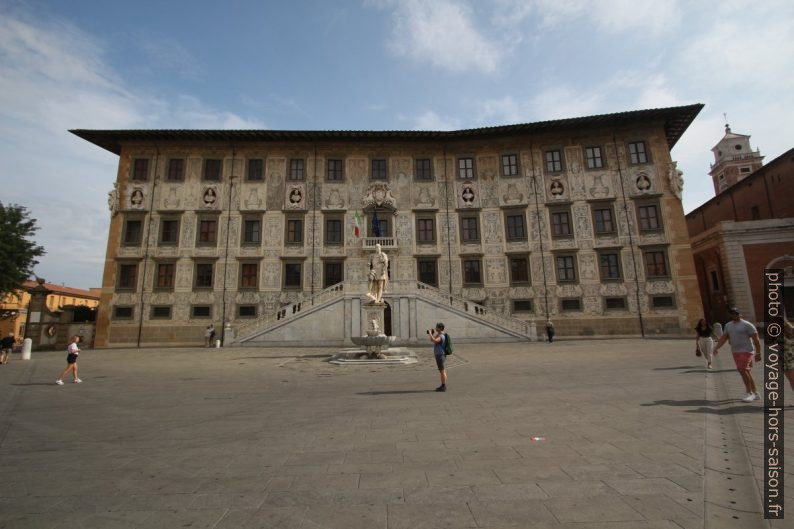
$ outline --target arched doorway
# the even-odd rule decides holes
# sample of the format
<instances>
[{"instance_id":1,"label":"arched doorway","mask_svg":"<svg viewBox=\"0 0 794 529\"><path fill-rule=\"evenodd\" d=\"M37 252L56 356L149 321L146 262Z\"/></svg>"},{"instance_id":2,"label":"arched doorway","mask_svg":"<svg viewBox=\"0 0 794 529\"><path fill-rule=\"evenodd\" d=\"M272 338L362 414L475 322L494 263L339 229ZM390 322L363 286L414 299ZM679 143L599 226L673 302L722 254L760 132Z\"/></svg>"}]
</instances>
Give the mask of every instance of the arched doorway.
<instances>
[{"instance_id":1,"label":"arched doorway","mask_svg":"<svg viewBox=\"0 0 794 529\"><path fill-rule=\"evenodd\" d=\"M385 307L384 314L384 332L386 336L392 336L392 310L390 304L384 300Z\"/></svg>"}]
</instances>

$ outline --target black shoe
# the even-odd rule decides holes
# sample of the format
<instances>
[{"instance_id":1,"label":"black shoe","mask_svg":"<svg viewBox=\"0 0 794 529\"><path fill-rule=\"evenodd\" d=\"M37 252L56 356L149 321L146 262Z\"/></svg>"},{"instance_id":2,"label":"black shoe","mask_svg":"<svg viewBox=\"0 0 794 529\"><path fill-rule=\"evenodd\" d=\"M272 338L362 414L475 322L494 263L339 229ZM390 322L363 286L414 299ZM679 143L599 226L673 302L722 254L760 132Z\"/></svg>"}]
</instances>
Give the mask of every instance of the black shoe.
<instances>
[{"instance_id":1,"label":"black shoe","mask_svg":"<svg viewBox=\"0 0 794 529\"><path fill-rule=\"evenodd\" d=\"M446 390L446 386L442 384L442 385L436 388L435 391L438 392L445 392Z\"/></svg>"}]
</instances>

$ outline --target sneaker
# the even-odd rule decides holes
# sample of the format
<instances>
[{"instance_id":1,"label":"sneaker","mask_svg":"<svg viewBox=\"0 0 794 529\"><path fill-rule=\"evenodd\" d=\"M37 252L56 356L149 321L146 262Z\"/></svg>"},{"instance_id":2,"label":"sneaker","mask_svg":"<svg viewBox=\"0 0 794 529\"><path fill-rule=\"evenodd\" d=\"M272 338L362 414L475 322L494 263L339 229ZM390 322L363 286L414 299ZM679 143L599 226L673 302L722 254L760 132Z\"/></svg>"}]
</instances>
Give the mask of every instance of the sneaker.
<instances>
[{"instance_id":1,"label":"sneaker","mask_svg":"<svg viewBox=\"0 0 794 529\"><path fill-rule=\"evenodd\" d=\"M58 379L54 382L58 385L62 385L64 384L62 380L60 379Z\"/></svg>"},{"instance_id":2,"label":"sneaker","mask_svg":"<svg viewBox=\"0 0 794 529\"><path fill-rule=\"evenodd\" d=\"M444 392L446 391L446 387L445 385L441 385L435 389L435 391L440 392Z\"/></svg>"},{"instance_id":3,"label":"sneaker","mask_svg":"<svg viewBox=\"0 0 794 529\"><path fill-rule=\"evenodd\" d=\"M752 393L748 393L745 397L741 399L744 402L752 402L756 398L754 394Z\"/></svg>"},{"instance_id":4,"label":"sneaker","mask_svg":"<svg viewBox=\"0 0 794 529\"><path fill-rule=\"evenodd\" d=\"M82 380L78 378L74 380L74 383L81 383L82 381Z\"/></svg>"},{"instance_id":5,"label":"sneaker","mask_svg":"<svg viewBox=\"0 0 794 529\"><path fill-rule=\"evenodd\" d=\"M707 369L711 370L712 368L712 364L709 363L707 366Z\"/></svg>"},{"instance_id":6,"label":"sneaker","mask_svg":"<svg viewBox=\"0 0 794 529\"><path fill-rule=\"evenodd\" d=\"M752 395L754 395L754 400L759 400L760 398L759 394L756 392Z\"/></svg>"}]
</instances>

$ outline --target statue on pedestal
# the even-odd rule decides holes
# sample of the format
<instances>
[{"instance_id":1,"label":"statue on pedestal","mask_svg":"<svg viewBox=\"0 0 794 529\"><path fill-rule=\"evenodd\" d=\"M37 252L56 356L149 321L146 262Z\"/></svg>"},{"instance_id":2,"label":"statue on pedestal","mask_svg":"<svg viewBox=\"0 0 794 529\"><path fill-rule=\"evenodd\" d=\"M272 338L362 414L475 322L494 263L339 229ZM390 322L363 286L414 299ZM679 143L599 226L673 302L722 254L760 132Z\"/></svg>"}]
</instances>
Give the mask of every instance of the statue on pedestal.
<instances>
[{"instance_id":1,"label":"statue on pedestal","mask_svg":"<svg viewBox=\"0 0 794 529\"><path fill-rule=\"evenodd\" d=\"M389 258L382 250L380 244L376 244L376 252L373 256L370 263L369 281L367 298L376 304L383 304L383 295L385 291L388 280L388 268Z\"/></svg>"}]
</instances>

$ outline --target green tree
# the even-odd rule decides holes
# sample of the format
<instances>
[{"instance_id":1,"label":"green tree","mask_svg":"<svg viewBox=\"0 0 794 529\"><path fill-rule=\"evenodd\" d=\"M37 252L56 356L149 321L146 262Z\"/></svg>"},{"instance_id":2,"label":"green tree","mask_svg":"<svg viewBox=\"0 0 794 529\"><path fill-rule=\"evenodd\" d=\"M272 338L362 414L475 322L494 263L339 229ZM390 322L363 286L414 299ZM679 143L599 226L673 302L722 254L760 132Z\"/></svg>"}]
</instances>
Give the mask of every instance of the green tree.
<instances>
[{"instance_id":1,"label":"green tree","mask_svg":"<svg viewBox=\"0 0 794 529\"><path fill-rule=\"evenodd\" d=\"M29 240L35 233L38 228L35 219L30 218L29 213L25 207L14 204L4 206L0 201L0 298L11 292L19 289L25 281L31 276L33 268L38 262L36 258L44 255L45 251L41 246L36 245L34 241Z\"/></svg>"}]
</instances>

